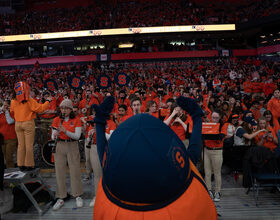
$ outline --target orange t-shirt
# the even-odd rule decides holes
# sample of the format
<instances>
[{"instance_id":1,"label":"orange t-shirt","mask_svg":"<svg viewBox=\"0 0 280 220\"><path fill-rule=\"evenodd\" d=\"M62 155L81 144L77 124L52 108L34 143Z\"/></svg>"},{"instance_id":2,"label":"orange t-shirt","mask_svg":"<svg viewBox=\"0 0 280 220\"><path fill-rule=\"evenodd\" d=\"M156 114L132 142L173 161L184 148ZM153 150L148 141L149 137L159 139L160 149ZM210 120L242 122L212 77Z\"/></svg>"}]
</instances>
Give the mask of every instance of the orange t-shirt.
<instances>
[{"instance_id":1,"label":"orange t-shirt","mask_svg":"<svg viewBox=\"0 0 280 220\"><path fill-rule=\"evenodd\" d=\"M151 115L157 118L159 118L159 112L158 111L150 114ZM149 114L149 113L148 113Z\"/></svg>"},{"instance_id":2,"label":"orange t-shirt","mask_svg":"<svg viewBox=\"0 0 280 220\"><path fill-rule=\"evenodd\" d=\"M88 138L88 134L89 130L91 130L93 128L90 124L86 123L85 134L85 138ZM86 122L90 120L93 120L95 118L92 116L90 116L86 118L85 119ZM82 124L84 125L83 122Z\"/></svg>"},{"instance_id":3,"label":"orange t-shirt","mask_svg":"<svg viewBox=\"0 0 280 220\"><path fill-rule=\"evenodd\" d=\"M116 125L114 121L112 120L107 120L107 123L105 132L108 134L110 134L111 129L112 130L115 130L116 129Z\"/></svg>"},{"instance_id":4,"label":"orange t-shirt","mask_svg":"<svg viewBox=\"0 0 280 220\"><path fill-rule=\"evenodd\" d=\"M91 99L88 103L86 99L81 100L79 104L79 109L85 108L85 107L87 103L90 107L93 103L94 104L100 105L99 104L98 100L94 98L95 99Z\"/></svg>"},{"instance_id":5,"label":"orange t-shirt","mask_svg":"<svg viewBox=\"0 0 280 220\"><path fill-rule=\"evenodd\" d=\"M186 131L182 125L177 122L173 124L174 119L172 119L169 125L169 126L176 134L180 139L181 140L185 140L186 138ZM164 121L168 119L169 116L165 116L167 117L164 120ZM183 123L187 124L187 120Z\"/></svg>"},{"instance_id":6,"label":"orange t-shirt","mask_svg":"<svg viewBox=\"0 0 280 220\"><path fill-rule=\"evenodd\" d=\"M131 114L129 115L127 114L119 118L119 121L120 123L123 122L132 116Z\"/></svg>"},{"instance_id":7,"label":"orange t-shirt","mask_svg":"<svg viewBox=\"0 0 280 220\"><path fill-rule=\"evenodd\" d=\"M64 126L66 130L72 133L74 133L76 127L80 127L82 126L80 118L76 117L74 119L70 119L69 117L68 121L63 120L62 126ZM60 117L56 117L53 121L53 125L52 123L53 128L54 128L58 129L60 125L61 121ZM64 132L60 132L59 137L57 138L65 140L70 140L70 136L69 138Z\"/></svg>"},{"instance_id":8,"label":"orange t-shirt","mask_svg":"<svg viewBox=\"0 0 280 220\"><path fill-rule=\"evenodd\" d=\"M57 102L55 98L50 102L49 108L48 106L47 110L56 110L57 106L56 102ZM40 115L40 117L48 119L46 118L53 118L57 115L54 113L52 114L44 114Z\"/></svg>"}]
</instances>

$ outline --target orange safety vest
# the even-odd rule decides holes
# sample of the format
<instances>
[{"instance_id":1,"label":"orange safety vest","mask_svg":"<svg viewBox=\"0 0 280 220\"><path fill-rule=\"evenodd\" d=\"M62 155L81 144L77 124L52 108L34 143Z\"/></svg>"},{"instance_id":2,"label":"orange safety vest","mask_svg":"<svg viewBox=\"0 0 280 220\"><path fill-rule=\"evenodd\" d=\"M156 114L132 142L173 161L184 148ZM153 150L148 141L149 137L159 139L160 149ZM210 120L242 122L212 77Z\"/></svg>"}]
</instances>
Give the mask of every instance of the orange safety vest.
<instances>
[{"instance_id":1,"label":"orange safety vest","mask_svg":"<svg viewBox=\"0 0 280 220\"><path fill-rule=\"evenodd\" d=\"M171 219L174 220L182 220L203 219L212 220L217 219L217 214L215 206L209 195L203 179L192 162L189 159L190 163L190 178L192 178L190 185L187 189L179 198L168 205L162 208L149 211L136 211L123 208L118 206L109 200L104 192L101 178L97 191L96 201L95 203L93 217L94 220L108 220L112 219L117 220L167 220ZM137 206L138 204L134 204Z\"/></svg>"}]
</instances>

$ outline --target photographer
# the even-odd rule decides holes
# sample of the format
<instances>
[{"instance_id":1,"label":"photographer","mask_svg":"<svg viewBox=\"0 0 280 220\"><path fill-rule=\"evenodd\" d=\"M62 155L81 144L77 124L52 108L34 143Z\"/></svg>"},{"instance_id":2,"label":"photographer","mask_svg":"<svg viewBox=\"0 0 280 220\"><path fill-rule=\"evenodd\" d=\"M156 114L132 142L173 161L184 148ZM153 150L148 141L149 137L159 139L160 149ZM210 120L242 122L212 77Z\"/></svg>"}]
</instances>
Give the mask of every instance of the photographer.
<instances>
[{"instance_id":1,"label":"photographer","mask_svg":"<svg viewBox=\"0 0 280 220\"><path fill-rule=\"evenodd\" d=\"M243 121L240 121L238 126L235 131L234 136L234 144L231 150L230 155L230 156L227 161L228 164L235 174L238 174L239 171L243 171L242 163L243 161L244 156L248 149L252 146L252 142L256 136L260 133L267 130L261 129L257 131L254 131L254 128L257 124L253 117L248 116L250 117L247 117L243 118Z\"/></svg>"},{"instance_id":2,"label":"photographer","mask_svg":"<svg viewBox=\"0 0 280 220\"><path fill-rule=\"evenodd\" d=\"M174 102L171 107L171 111L169 112L173 112L170 115L165 118L164 123L170 127L177 135L183 142L186 148L188 147L188 139L186 139L187 121L187 116L184 112L182 108L178 106L179 105L175 102Z\"/></svg>"},{"instance_id":3,"label":"photographer","mask_svg":"<svg viewBox=\"0 0 280 220\"><path fill-rule=\"evenodd\" d=\"M168 95L167 95L165 90L166 90L163 86L159 86L157 89L157 97L156 97L153 99L156 103L158 107L158 109L162 109L162 108L166 107L166 104L165 104L168 98L172 98Z\"/></svg>"},{"instance_id":4,"label":"photographer","mask_svg":"<svg viewBox=\"0 0 280 220\"><path fill-rule=\"evenodd\" d=\"M263 130L263 131L259 133L258 134L255 138L256 144L259 146L263 146L269 148L273 153L275 149L276 149L278 144L278 140L274 131L271 127L267 125L266 119L264 117L260 117L258 121L258 130ZM263 129L264 129L266 130L264 131Z\"/></svg>"}]
</instances>

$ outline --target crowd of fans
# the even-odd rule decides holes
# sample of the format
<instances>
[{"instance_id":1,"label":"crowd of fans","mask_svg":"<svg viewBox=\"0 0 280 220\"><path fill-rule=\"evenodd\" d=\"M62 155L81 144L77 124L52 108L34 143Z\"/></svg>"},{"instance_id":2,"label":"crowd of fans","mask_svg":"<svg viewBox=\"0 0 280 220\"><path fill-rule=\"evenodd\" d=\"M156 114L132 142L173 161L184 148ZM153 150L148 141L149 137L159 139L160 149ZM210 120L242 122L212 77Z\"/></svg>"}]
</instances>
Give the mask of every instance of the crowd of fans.
<instances>
[{"instance_id":1,"label":"crowd of fans","mask_svg":"<svg viewBox=\"0 0 280 220\"><path fill-rule=\"evenodd\" d=\"M243 60L235 58L218 58L220 59L206 60L162 61L135 63L88 63L88 65L58 65L51 67L43 67L37 62L33 68L6 70L1 70L0 91L0 98L5 105L5 112L8 108L8 103L12 98L15 83L19 81L26 81L31 87L30 96L42 104L51 97L52 101L47 113L43 115L49 114L48 120L56 116L56 109L66 100L71 100L71 109L73 104L73 111L85 123L84 132L90 131L86 125L86 118L94 116L91 110L91 104L100 104L106 96L114 96L116 101L111 117L107 122L108 126L108 138L120 123L135 114L146 112L160 119L174 131L187 147L189 142L186 133L191 132L192 119L177 106L175 101L179 96L190 97L196 100L204 111L203 122L218 122L223 125L220 131L223 135L221 140L213 141L205 141L204 169L206 174L206 181L210 194L215 201L219 201L221 196L221 168L223 161L235 172L242 171L237 160L243 157L247 147L254 145L267 147L272 152L278 155L279 118L280 96L279 88L280 84L280 62L264 61L254 58ZM114 83L108 89L99 89L96 79L101 75L108 75L113 81L115 75L121 72L127 74L131 80L127 86L121 87ZM211 160L218 160L211 157L210 152L219 153L219 163L215 163L214 171L216 184L215 192L211 190ZM72 76L80 77L86 83L76 90L68 84L68 79ZM56 80L58 88L52 91L44 88L44 82L48 79ZM224 145L224 157L221 151L212 151L213 149L222 150ZM231 151L234 144L239 151ZM38 114L38 119L42 119L42 115ZM87 132L86 137L90 137Z\"/></svg>"},{"instance_id":2,"label":"crowd of fans","mask_svg":"<svg viewBox=\"0 0 280 220\"><path fill-rule=\"evenodd\" d=\"M44 81L50 78L56 80L60 91L63 90L69 94L71 89L68 84L67 78L73 75L80 76L86 83L82 89L85 89L91 86L97 89L96 84L96 80L100 74L105 74L113 78L116 73L121 72L127 73L131 79L129 87L132 90L143 89L150 90L156 85L162 85L171 92L177 91L180 85L191 90L195 87L199 88L203 94L213 90L215 95L230 95L237 94L239 101L244 95L253 97L257 94L267 99L278 85L280 76L279 73L279 63L275 61L264 61L254 58L249 58L245 60L234 58L220 58L213 60L166 61L160 61L137 63L115 63L111 62L107 64L95 62L84 65L80 64L72 65L41 66L37 62L33 68L29 68L1 69L0 96L2 100L10 98L15 82L23 80L29 83L38 93L43 92ZM215 79L219 80L220 84L216 86L211 85ZM120 89L113 84L112 90ZM72 89L71 95L77 92Z\"/></svg>"},{"instance_id":3,"label":"crowd of fans","mask_svg":"<svg viewBox=\"0 0 280 220\"><path fill-rule=\"evenodd\" d=\"M60 8L37 12L29 11L8 15L1 15L0 35L6 35L25 34L64 31L101 29L114 28L141 27L160 26L166 26L200 24L215 24L240 23L272 15L279 14L280 10L279 1L275 0L251 1L245 1L232 5L223 1L212 2L209 4L196 3L192 1L186 1L182 3L166 0L162 0L159 5L157 1L150 1L140 2L134 1L116 4L116 6L104 3L105 2L95 5L90 5L87 7L81 7L66 9Z\"/></svg>"}]
</instances>

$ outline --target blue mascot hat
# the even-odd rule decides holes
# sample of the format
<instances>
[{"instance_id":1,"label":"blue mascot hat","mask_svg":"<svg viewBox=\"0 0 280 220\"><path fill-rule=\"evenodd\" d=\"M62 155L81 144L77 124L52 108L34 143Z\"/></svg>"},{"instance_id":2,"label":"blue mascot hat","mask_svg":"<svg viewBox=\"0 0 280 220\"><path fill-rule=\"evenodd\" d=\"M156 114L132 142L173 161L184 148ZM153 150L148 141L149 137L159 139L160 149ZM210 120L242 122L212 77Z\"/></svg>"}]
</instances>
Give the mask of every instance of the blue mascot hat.
<instances>
[{"instance_id":1,"label":"blue mascot hat","mask_svg":"<svg viewBox=\"0 0 280 220\"><path fill-rule=\"evenodd\" d=\"M138 114L128 119L117 128L110 137L106 161L104 169L103 183L113 197L123 201L134 203L156 204L161 203L169 203L169 201L177 199L186 190L189 172L189 161L186 149L183 143L173 131L168 126L158 119L147 114Z\"/></svg>"}]
</instances>

